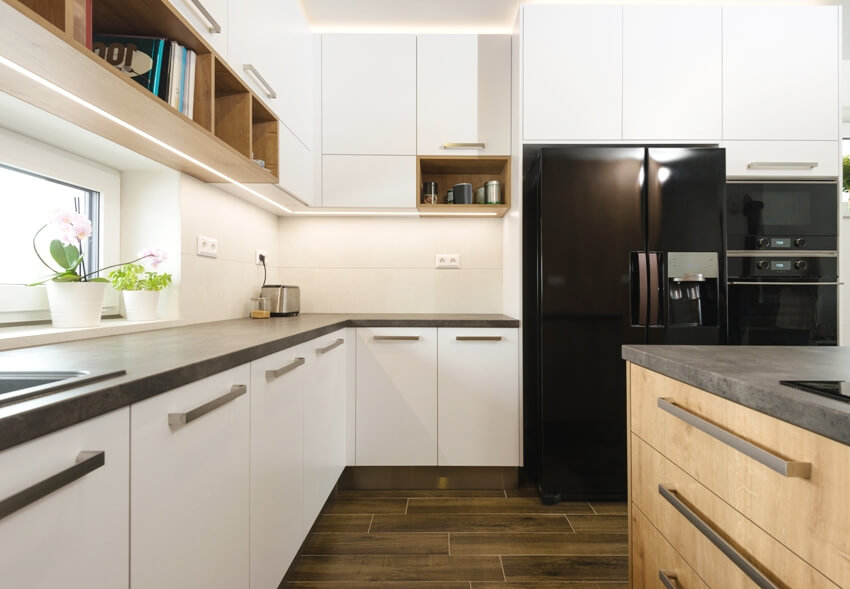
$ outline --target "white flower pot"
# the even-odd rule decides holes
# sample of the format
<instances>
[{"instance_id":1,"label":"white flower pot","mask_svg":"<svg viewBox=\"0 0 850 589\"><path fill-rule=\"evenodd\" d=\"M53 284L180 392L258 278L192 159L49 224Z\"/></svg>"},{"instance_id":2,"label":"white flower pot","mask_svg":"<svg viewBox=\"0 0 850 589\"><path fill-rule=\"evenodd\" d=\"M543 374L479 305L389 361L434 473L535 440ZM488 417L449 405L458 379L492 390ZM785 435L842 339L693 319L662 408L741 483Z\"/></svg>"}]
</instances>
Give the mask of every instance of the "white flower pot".
<instances>
[{"instance_id":1,"label":"white flower pot","mask_svg":"<svg viewBox=\"0 0 850 589\"><path fill-rule=\"evenodd\" d=\"M55 282L51 281L46 283L51 318L53 326L63 328L94 327L100 324L102 310L107 282Z\"/></svg>"},{"instance_id":2,"label":"white flower pot","mask_svg":"<svg viewBox=\"0 0 850 589\"><path fill-rule=\"evenodd\" d=\"M125 314L126 319L130 321L150 321L157 319L157 308L159 291L147 291L143 290L133 291L128 290L122 291L123 295Z\"/></svg>"}]
</instances>

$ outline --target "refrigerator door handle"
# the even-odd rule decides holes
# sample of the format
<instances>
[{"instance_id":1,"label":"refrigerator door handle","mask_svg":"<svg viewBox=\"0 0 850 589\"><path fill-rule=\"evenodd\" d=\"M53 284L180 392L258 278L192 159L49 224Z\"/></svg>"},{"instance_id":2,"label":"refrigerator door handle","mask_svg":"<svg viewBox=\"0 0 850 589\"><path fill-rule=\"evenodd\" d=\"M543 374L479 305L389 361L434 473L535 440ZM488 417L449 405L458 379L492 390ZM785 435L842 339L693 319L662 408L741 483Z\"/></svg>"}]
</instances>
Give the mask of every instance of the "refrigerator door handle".
<instances>
[{"instance_id":1,"label":"refrigerator door handle","mask_svg":"<svg viewBox=\"0 0 850 589\"><path fill-rule=\"evenodd\" d=\"M648 253L649 300L649 315L648 324L651 326L658 326L663 325L663 316L661 303L662 299L661 295L663 288L663 269L661 256L664 254L654 252Z\"/></svg>"},{"instance_id":2,"label":"refrigerator door handle","mask_svg":"<svg viewBox=\"0 0 850 589\"><path fill-rule=\"evenodd\" d=\"M631 259L630 263L631 271L631 303L630 301L631 322L633 326L645 327L648 315L648 300L649 290L647 280L647 257L646 252L640 251L634 251L630 253Z\"/></svg>"}]
</instances>

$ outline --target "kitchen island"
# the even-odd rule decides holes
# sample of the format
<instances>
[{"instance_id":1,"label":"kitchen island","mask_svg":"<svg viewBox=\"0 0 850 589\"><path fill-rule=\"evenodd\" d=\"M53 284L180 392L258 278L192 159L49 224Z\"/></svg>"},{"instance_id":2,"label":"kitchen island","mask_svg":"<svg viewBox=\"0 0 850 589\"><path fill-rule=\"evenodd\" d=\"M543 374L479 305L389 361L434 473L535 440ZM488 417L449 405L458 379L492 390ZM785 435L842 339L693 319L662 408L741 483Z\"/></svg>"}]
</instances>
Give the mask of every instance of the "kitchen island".
<instances>
[{"instance_id":1,"label":"kitchen island","mask_svg":"<svg viewBox=\"0 0 850 589\"><path fill-rule=\"evenodd\" d=\"M850 587L850 513L845 506L850 481L850 403L781 385L780 380L850 380L850 348L683 346L623 346L623 358L627 360L630 541L631 578L634 587L653 586L676 577L680 586L767 587Z\"/></svg>"}]
</instances>

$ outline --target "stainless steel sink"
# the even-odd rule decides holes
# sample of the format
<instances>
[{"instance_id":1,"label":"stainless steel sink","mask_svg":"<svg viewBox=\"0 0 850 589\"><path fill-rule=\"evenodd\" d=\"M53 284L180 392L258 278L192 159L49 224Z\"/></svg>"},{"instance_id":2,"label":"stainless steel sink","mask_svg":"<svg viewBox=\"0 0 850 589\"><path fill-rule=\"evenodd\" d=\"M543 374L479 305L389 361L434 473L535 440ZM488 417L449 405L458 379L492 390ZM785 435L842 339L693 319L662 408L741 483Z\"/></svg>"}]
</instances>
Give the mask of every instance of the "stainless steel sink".
<instances>
[{"instance_id":1,"label":"stainless steel sink","mask_svg":"<svg viewBox=\"0 0 850 589\"><path fill-rule=\"evenodd\" d=\"M10 371L6 372L0 371L0 406L8 405L14 403L105 379L126 374L124 369L112 371Z\"/></svg>"}]
</instances>

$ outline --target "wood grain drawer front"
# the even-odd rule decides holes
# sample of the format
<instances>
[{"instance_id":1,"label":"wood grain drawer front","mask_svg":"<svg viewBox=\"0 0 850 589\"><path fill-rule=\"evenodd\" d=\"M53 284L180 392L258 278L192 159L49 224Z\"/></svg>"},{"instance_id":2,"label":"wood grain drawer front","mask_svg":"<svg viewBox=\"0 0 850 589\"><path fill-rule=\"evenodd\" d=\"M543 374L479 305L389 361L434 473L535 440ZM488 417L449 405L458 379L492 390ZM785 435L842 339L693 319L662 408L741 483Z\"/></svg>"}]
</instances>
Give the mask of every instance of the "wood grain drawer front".
<instances>
[{"instance_id":1,"label":"wood grain drawer front","mask_svg":"<svg viewBox=\"0 0 850 589\"><path fill-rule=\"evenodd\" d=\"M836 589L836 585L755 524L743 516L692 477L632 433L632 502L652 523L684 559L709 586L727 589L757 587L829 588Z\"/></svg>"},{"instance_id":2,"label":"wood grain drawer front","mask_svg":"<svg viewBox=\"0 0 850 589\"><path fill-rule=\"evenodd\" d=\"M660 577L662 573L675 589L702 589L708 587L696 573L636 506L631 505L632 545L630 555L632 566L632 588L637 589L666 587Z\"/></svg>"},{"instance_id":3,"label":"wood grain drawer front","mask_svg":"<svg viewBox=\"0 0 850 589\"><path fill-rule=\"evenodd\" d=\"M850 588L850 510L846 507L850 484L850 447L828 439L651 371L632 365L630 405L632 431L740 512L841 586ZM658 398L664 399L676 406L782 459L795 463L811 463L811 472L808 478L784 476L750 456L659 407Z\"/></svg>"}]
</instances>

